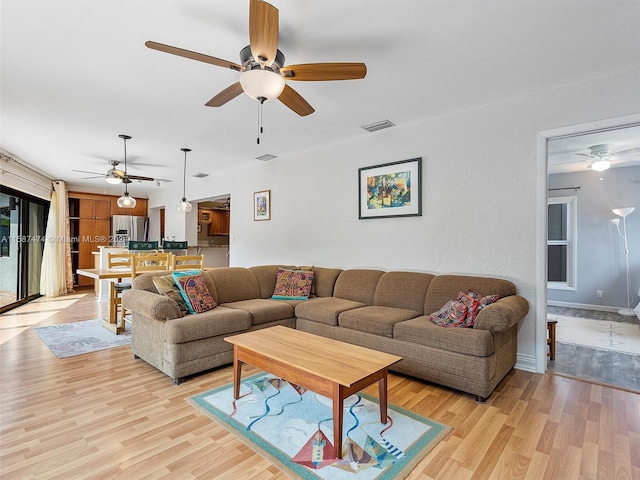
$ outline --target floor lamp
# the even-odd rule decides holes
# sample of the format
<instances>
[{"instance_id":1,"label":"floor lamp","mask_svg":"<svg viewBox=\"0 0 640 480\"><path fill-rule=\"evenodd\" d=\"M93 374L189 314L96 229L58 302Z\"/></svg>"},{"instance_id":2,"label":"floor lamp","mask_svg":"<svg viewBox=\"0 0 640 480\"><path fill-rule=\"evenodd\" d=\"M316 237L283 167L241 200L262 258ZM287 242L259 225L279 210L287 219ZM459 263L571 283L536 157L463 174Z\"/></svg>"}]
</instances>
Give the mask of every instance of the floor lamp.
<instances>
[{"instance_id":1,"label":"floor lamp","mask_svg":"<svg viewBox=\"0 0 640 480\"><path fill-rule=\"evenodd\" d=\"M611 222L616 225L619 234L624 242L626 266L627 308L618 310L618 313L625 316L635 316L636 312L631 309L630 276L629 255L629 251L627 239L626 222L626 217L634 211L634 207L627 207L623 208L612 209L613 213L622 218L623 229L621 231L619 226L620 222L620 218L612 219Z\"/></svg>"}]
</instances>

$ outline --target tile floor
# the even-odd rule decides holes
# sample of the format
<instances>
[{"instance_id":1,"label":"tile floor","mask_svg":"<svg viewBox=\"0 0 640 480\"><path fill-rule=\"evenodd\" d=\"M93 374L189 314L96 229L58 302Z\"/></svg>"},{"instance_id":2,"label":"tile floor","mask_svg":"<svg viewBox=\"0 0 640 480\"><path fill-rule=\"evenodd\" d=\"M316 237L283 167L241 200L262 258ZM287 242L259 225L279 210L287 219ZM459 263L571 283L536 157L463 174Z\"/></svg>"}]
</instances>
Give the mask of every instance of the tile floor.
<instances>
[{"instance_id":1,"label":"tile floor","mask_svg":"<svg viewBox=\"0 0 640 480\"><path fill-rule=\"evenodd\" d=\"M556 343L556 360L547 362L547 370L551 372L560 373L624 388L640 392L640 355L632 355L577 345ZM563 307L548 306L548 313L553 314L611 321L640 324L640 320L636 317L626 317L615 313Z\"/></svg>"}]
</instances>

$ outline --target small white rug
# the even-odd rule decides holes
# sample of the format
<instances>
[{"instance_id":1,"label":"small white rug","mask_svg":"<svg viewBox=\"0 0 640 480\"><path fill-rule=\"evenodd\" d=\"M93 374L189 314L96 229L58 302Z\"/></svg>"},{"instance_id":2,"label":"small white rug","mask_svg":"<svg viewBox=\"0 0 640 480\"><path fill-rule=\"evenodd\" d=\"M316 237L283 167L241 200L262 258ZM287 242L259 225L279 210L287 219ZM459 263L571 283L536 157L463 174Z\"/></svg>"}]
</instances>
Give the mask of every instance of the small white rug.
<instances>
[{"instance_id":1,"label":"small white rug","mask_svg":"<svg viewBox=\"0 0 640 480\"><path fill-rule=\"evenodd\" d=\"M580 318L553 314L548 314L548 320L558 320L556 335L556 342L579 345L637 355L640 355L640 324Z\"/></svg>"}]
</instances>

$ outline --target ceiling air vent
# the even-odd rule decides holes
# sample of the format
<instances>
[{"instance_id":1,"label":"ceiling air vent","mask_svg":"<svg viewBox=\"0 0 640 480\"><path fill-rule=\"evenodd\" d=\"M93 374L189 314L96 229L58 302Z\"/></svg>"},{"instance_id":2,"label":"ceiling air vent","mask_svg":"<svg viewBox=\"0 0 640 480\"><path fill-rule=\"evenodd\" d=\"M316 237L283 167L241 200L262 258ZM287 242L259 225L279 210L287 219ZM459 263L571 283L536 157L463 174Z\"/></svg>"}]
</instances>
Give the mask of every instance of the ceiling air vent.
<instances>
[{"instance_id":1,"label":"ceiling air vent","mask_svg":"<svg viewBox=\"0 0 640 480\"><path fill-rule=\"evenodd\" d=\"M263 161L269 161L273 159L277 158L277 156L270 154L265 154L255 158L258 160Z\"/></svg>"},{"instance_id":2,"label":"ceiling air vent","mask_svg":"<svg viewBox=\"0 0 640 480\"><path fill-rule=\"evenodd\" d=\"M361 127L369 132L373 132L395 126L395 124L390 121L385 119L385 120L367 125L365 125Z\"/></svg>"},{"instance_id":3,"label":"ceiling air vent","mask_svg":"<svg viewBox=\"0 0 640 480\"><path fill-rule=\"evenodd\" d=\"M211 174L203 173L202 172L200 173L194 174L193 177L198 178L204 178L209 176Z\"/></svg>"}]
</instances>

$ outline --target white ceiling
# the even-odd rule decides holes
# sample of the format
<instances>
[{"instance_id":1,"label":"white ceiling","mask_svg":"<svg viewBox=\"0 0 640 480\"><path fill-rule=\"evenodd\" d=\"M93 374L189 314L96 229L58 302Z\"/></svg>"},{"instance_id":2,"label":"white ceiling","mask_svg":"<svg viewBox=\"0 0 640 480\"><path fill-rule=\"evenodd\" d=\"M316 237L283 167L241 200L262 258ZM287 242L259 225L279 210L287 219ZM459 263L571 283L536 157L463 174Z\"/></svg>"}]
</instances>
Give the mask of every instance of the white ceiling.
<instances>
[{"instance_id":1,"label":"white ceiling","mask_svg":"<svg viewBox=\"0 0 640 480\"><path fill-rule=\"evenodd\" d=\"M248 0L197 1L193 0L1 0L1 147L5 152L73 185L104 188L104 179L85 180L72 169L107 172L107 160L123 159L122 133L133 136L127 145L129 173L181 182L183 155L179 148L189 146L188 173L214 173L257 162L254 158L267 153L283 157L370 134L360 126L387 119L399 126L535 92L640 65L640 1L506 0L502 1L410 0L399 2L372 0L272 0L280 12L280 49L286 57L286 64L341 61L365 61L369 72L364 80L333 82L289 82L317 111L302 119L277 101L264 105L264 135L257 146L257 103L243 95L216 109L203 106L212 96L238 80L237 72L147 49L143 42L153 40L239 63L238 53L248 42ZM135 186L136 193L158 188L150 181ZM582 150L593 143L574 145Z\"/></svg>"}]
</instances>

